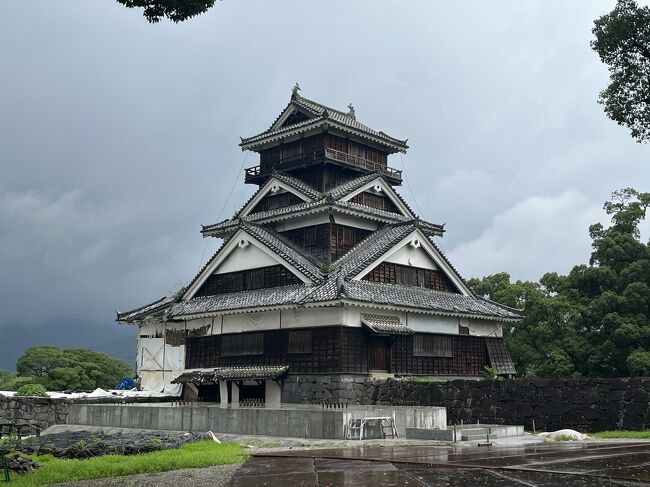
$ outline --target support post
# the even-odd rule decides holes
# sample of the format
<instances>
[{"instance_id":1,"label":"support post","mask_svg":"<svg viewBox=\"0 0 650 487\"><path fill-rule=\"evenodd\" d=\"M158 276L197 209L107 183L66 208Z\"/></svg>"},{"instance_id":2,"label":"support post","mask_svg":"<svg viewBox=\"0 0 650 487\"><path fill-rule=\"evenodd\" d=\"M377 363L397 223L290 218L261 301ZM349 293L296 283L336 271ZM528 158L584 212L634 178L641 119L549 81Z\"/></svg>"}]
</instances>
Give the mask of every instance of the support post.
<instances>
[{"instance_id":1,"label":"support post","mask_svg":"<svg viewBox=\"0 0 650 487\"><path fill-rule=\"evenodd\" d=\"M265 380L265 408L280 408L281 404L281 388L278 382L273 380Z\"/></svg>"},{"instance_id":2,"label":"support post","mask_svg":"<svg viewBox=\"0 0 650 487\"><path fill-rule=\"evenodd\" d=\"M228 406L228 393L227 382L224 380L219 380L220 396L220 407L223 408L227 408Z\"/></svg>"},{"instance_id":3,"label":"support post","mask_svg":"<svg viewBox=\"0 0 650 487\"><path fill-rule=\"evenodd\" d=\"M239 407L239 387L237 382L235 381L231 381L231 406L234 407Z\"/></svg>"}]
</instances>

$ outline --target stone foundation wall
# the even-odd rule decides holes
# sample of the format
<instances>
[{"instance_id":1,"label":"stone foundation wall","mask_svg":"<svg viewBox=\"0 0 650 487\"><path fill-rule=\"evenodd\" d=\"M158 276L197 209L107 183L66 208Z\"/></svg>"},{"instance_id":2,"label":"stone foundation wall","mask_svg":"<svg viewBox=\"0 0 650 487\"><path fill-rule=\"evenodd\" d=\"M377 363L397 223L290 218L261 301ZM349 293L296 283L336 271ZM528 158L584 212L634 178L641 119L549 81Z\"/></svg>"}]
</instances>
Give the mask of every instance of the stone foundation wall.
<instances>
[{"instance_id":1,"label":"stone foundation wall","mask_svg":"<svg viewBox=\"0 0 650 487\"><path fill-rule=\"evenodd\" d=\"M365 376L291 376L286 379L283 391L283 402L341 402L351 404L370 404L408 406L446 406L449 424L474 422L523 425L530 431L534 419L536 430L553 430L569 428L587 432L618 429L641 430L650 428L650 378L592 379L519 379L498 381L494 380L454 380L443 382L418 382L398 379L372 380Z\"/></svg>"},{"instance_id":2,"label":"stone foundation wall","mask_svg":"<svg viewBox=\"0 0 650 487\"><path fill-rule=\"evenodd\" d=\"M153 399L145 398L114 399L110 398L85 399L62 399L31 397L10 397L0 396L0 436L15 435L23 436L38 433L51 425L65 423L69 412L70 405L77 403L89 404L104 403L145 402L154 402L162 400L170 400L165 398L157 398Z\"/></svg>"},{"instance_id":3,"label":"stone foundation wall","mask_svg":"<svg viewBox=\"0 0 650 487\"><path fill-rule=\"evenodd\" d=\"M412 401L419 404L445 405L448 409L448 420L452 423L461 421L524 425L528 429L532 429L533 418L537 429L550 430L569 428L588 432L618 429L641 430L650 428L650 378L623 378L617 379L542 379L531 380L521 379L499 381L452 381L441 383L428 383L390 380L374 385L376 401L390 403L395 400Z\"/></svg>"},{"instance_id":4,"label":"stone foundation wall","mask_svg":"<svg viewBox=\"0 0 650 487\"><path fill-rule=\"evenodd\" d=\"M0 397L0 436L4 436L12 434L27 435L37 433L52 425L65 422L67 414L67 408L71 401L64 399L55 399L31 397Z\"/></svg>"},{"instance_id":5,"label":"stone foundation wall","mask_svg":"<svg viewBox=\"0 0 650 487\"><path fill-rule=\"evenodd\" d=\"M281 398L283 403L318 403L327 402L353 404L368 404L369 386L370 382L367 375L298 375L294 376L287 376L283 381Z\"/></svg>"}]
</instances>

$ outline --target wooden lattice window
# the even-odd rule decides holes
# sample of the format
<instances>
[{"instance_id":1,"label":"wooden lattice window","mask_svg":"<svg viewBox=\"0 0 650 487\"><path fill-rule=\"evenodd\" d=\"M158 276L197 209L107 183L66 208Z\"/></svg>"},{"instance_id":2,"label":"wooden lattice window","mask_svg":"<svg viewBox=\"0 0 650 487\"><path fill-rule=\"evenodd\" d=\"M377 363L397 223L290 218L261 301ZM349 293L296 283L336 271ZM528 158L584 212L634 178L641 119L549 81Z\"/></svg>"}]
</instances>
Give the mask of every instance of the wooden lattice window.
<instances>
[{"instance_id":1,"label":"wooden lattice window","mask_svg":"<svg viewBox=\"0 0 650 487\"><path fill-rule=\"evenodd\" d=\"M195 368L214 367L218 365L219 358L221 354L221 336L210 336L208 337L196 337L188 338L186 342L186 368Z\"/></svg>"},{"instance_id":2,"label":"wooden lattice window","mask_svg":"<svg viewBox=\"0 0 650 487\"><path fill-rule=\"evenodd\" d=\"M222 336L221 356L262 355L264 352L264 333L241 333L243 334L225 335Z\"/></svg>"},{"instance_id":3,"label":"wooden lattice window","mask_svg":"<svg viewBox=\"0 0 650 487\"><path fill-rule=\"evenodd\" d=\"M196 294L196 296L207 296L240 291L274 287L296 284L302 282L298 277L282 265L276 265L241 271L213 275L208 278Z\"/></svg>"},{"instance_id":4,"label":"wooden lattice window","mask_svg":"<svg viewBox=\"0 0 650 487\"><path fill-rule=\"evenodd\" d=\"M363 279L368 281L422 287L440 291L451 292L457 293L458 291L451 281L442 271L436 270L413 267L389 262L382 262L370 271Z\"/></svg>"},{"instance_id":5,"label":"wooden lattice window","mask_svg":"<svg viewBox=\"0 0 650 487\"><path fill-rule=\"evenodd\" d=\"M448 336L443 336L420 334L416 334L413 338L413 356L438 357L453 357L452 338Z\"/></svg>"},{"instance_id":6,"label":"wooden lattice window","mask_svg":"<svg viewBox=\"0 0 650 487\"><path fill-rule=\"evenodd\" d=\"M293 330L288 332L288 342L287 349L288 353L312 353L312 334L311 330Z\"/></svg>"},{"instance_id":7,"label":"wooden lattice window","mask_svg":"<svg viewBox=\"0 0 650 487\"><path fill-rule=\"evenodd\" d=\"M361 192L353 197L350 201L362 205L378 209L385 211L399 214L400 212L393 202L388 197L368 192Z\"/></svg>"}]
</instances>

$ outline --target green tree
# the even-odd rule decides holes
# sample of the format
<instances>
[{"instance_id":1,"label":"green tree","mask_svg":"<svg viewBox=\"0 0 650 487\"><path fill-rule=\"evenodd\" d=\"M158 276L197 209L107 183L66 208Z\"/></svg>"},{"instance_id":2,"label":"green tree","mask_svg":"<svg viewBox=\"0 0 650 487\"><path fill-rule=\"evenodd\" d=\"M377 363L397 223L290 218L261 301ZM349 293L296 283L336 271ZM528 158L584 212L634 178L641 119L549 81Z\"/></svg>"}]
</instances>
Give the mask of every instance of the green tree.
<instances>
[{"instance_id":1,"label":"green tree","mask_svg":"<svg viewBox=\"0 0 650 487\"><path fill-rule=\"evenodd\" d=\"M143 15L150 23L156 23L165 18L166 18L176 23L184 21L190 18L205 12L214 5L215 0L116 0L121 4L129 8L144 8Z\"/></svg>"},{"instance_id":2,"label":"green tree","mask_svg":"<svg viewBox=\"0 0 650 487\"><path fill-rule=\"evenodd\" d=\"M25 377L46 377L51 369L61 366L64 362L63 352L60 348L43 346L44 347L30 347L18 360L16 366L17 375Z\"/></svg>"},{"instance_id":3,"label":"green tree","mask_svg":"<svg viewBox=\"0 0 650 487\"><path fill-rule=\"evenodd\" d=\"M503 330L519 375L536 377L609 377L650 374L650 247L640 240L639 224L645 219L650 202L650 193L641 193L631 188L613 192L612 199L604 204L604 211L611 216L612 224L606 228L601 224L591 225L590 230L593 250L589 265L577 265L565 276L547 272L538 282L511 282L509 275L504 273L468 281L474 292L506 305L524 309L525 320Z\"/></svg>"},{"instance_id":4,"label":"green tree","mask_svg":"<svg viewBox=\"0 0 650 487\"><path fill-rule=\"evenodd\" d=\"M593 31L595 37L590 46L597 52L603 63L607 65L610 73L610 84L601 92L599 101L603 104L606 114L615 122L630 129L632 135L638 142L650 140L650 6L639 7L635 0L619 0L611 12L595 20Z\"/></svg>"},{"instance_id":5,"label":"green tree","mask_svg":"<svg viewBox=\"0 0 650 487\"><path fill-rule=\"evenodd\" d=\"M15 379L16 375L14 372L9 371L0 369L0 390L12 390L7 388L7 384L14 379Z\"/></svg>"},{"instance_id":6,"label":"green tree","mask_svg":"<svg viewBox=\"0 0 650 487\"><path fill-rule=\"evenodd\" d=\"M18 360L16 368L19 378L32 378L29 380L41 384L50 390L90 390L99 387L105 389L115 387L121 378L133 375L132 369L127 362L112 358L105 354L85 349L73 349L63 350L56 347L31 347Z\"/></svg>"}]
</instances>

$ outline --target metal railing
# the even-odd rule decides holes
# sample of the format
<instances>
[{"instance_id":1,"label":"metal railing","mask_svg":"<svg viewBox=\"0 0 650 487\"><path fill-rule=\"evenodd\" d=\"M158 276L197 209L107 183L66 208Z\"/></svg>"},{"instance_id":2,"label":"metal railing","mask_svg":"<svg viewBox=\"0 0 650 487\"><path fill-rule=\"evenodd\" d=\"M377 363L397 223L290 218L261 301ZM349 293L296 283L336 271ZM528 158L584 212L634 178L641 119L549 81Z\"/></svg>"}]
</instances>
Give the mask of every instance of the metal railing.
<instances>
[{"instance_id":1,"label":"metal railing","mask_svg":"<svg viewBox=\"0 0 650 487\"><path fill-rule=\"evenodd\" d=\"M389 167L384 164L372 161L347 153L327 148L323 148L292 156L286 157L268 164L269 168L271 167L277 170L289 170L297 167L319 163L327 160L332 161L346 165L357 167L369 171L374 171L398 181L402 182L402 171ZM259 164L258 166L250 167L245 169L245 182L252 182L259 177L265 175L271 171L263 173Z\"/></svg>"}]
</instances>

